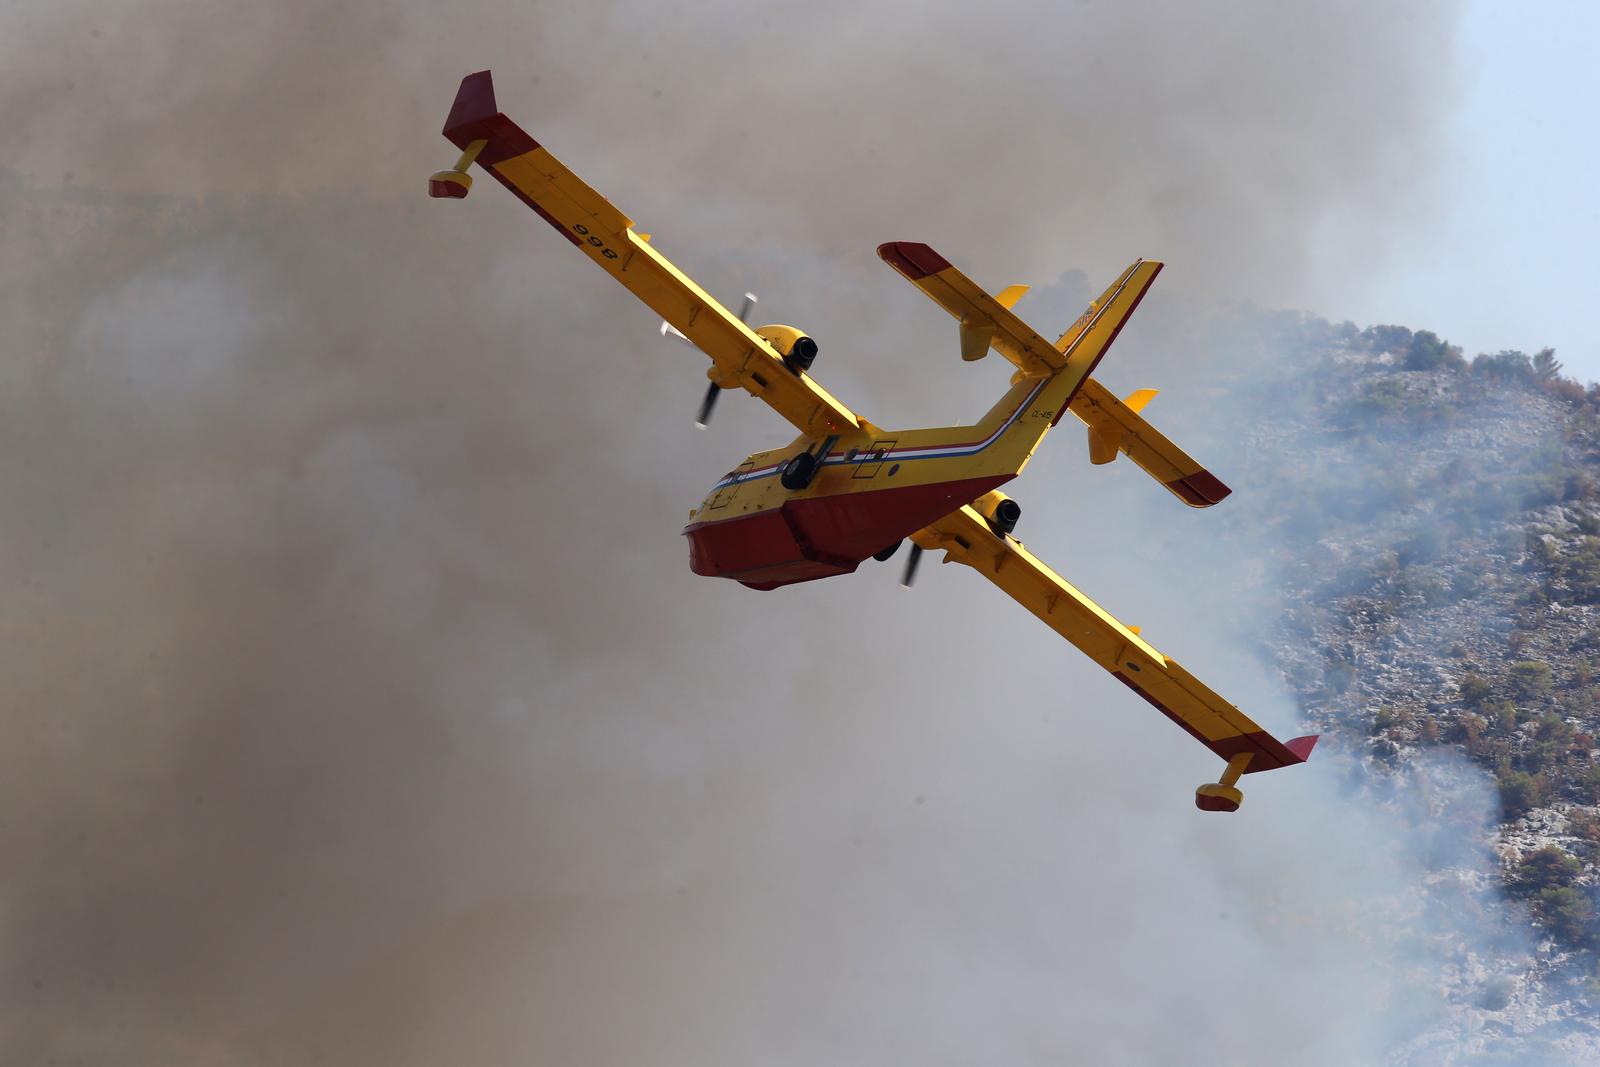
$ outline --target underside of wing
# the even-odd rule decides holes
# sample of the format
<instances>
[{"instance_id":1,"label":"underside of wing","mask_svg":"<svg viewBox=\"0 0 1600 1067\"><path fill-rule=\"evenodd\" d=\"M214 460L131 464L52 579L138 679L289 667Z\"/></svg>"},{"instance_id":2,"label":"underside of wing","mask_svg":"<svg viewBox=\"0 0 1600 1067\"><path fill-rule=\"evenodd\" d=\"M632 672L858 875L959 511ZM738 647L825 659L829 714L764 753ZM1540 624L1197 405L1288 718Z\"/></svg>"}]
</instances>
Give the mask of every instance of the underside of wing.
<instances>
[{"instance_id":1,"label":"underside of wing","mask_svg":"<svg viewBox=\"0 0 1600 1067\"><path fill-rule=\"evenodd\" d=\"M1203 787L1196 803L1205 810L1234 810L1239 804L1233 781L1239 776L1305 762L1316 740L1315 735L1282 742L1063 579L1009 535L996 533L978 511L967 505L918 532L913 539L921 548L945 550L947 561L965 564L985 577L1230 765L1220 784Z\"/></svg>"},{"instance_id":2,"label":"underside of wing","mask_svg":"<svg viewBox=\"0 0 1600 1067\"><path fill-rule=\"evenodd\" d=\"M496 108L491 76L487 70L465 77L442 133L464 152L455 171L440 172L429 182L432 196L459 198L472 186L465 169L474 161L489 171L497 180L712 359L714 366L707 376L725 388L740 387L764 400L805 434L842 433L860 428L856 416L806 373L654 250L647 236L633 231L632 221Z\"/></svg>"}]
</instances>

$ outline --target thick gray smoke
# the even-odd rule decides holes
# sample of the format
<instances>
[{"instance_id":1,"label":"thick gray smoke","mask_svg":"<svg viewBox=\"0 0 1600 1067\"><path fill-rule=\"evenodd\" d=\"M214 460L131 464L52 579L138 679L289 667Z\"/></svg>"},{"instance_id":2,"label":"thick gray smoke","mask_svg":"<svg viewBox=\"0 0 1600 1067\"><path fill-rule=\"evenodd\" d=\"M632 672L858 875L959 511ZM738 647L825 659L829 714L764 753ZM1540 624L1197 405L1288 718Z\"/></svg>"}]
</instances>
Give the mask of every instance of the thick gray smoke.
<instances>
[{"instance_id":1,"label":"thick gray smoke","mask_svg":"<svg viewBox=\"0 0 1600 1067\"><path fill-rule=\"evenodd\" d=\"M0 756L0 1058L9 1063L460 1063L1361 1062L1438 1006L1397 997L1415 950L1373 934L1419 876L1410 836L1341 796L1337 759L1254 780L1239 817L1201 819L1188 796L1216 762L971 574L931 566L909 595L889 567L764 595L690 575L678 525L712 478L785 431L761 405L729 395L710 434L690 430L703 361L655 337L653 317L488 180L464 204L427 201L422 182L454 154L437 133L461 74L494 67L502 107L655 234L658 246L716 294L761 293L762 320L797 322L822 340L818 377L874 421L895 426L975 417L1005 385L1000 368L961 366L949 321L871 255L883 239L927 239L983 282L1046 281L1081 266L1097 286L1137 254L1166 258L1170 270L1105 367L1111 385L1145 385L1138 368L1203 358L1179 313L1217 295L1297 302L1386 244L1432 189L1430 130L1454 93L1449 6L1111 5L553 5L77 4L0 11L0 84L12 170L0 191L5 356L0 363L0 664L7 682ZM1239 553L1194 551L1212 528L1129 469L1087 470L1077 433L1063 432L1018 485L1030 545L1275 730L1295 729L1284 692L1249 653L1249 617L1227 592ZM1222 417L1193 377L1151 410L1179 439ZM1039 296L1018 309L1054 330L1077 308Z\"/></svg>"}]
</instances>

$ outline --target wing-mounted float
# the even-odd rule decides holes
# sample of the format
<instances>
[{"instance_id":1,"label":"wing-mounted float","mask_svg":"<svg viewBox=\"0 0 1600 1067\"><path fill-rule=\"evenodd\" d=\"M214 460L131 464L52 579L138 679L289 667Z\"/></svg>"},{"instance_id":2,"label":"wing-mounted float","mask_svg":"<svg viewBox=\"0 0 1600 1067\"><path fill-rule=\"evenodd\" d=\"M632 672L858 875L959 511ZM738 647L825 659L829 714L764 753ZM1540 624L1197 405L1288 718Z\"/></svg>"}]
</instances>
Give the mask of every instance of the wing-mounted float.
<instances>
[{"instance_id":1,"label":"wing-mounted float","mask_svg":"<svg viewBox=\"0 0 1600 1067\"><path fill-rule=\"evenodd\" d=\"M962 358L977 361L993 348L1017 367L1008 390L985 416L973 425L885 430L856 415L809 376L818 346L804 331L784 324L751 328L746 321L756 299L748 293L738 315L729 311L662 256L626 216L497 109L489 71L465 77L442 132L461 151L455 167L431 176L429 194L459 200L471 190L470 166L476 163L663 319L663 331L698 347L711 361L708 390L698 420L703 426L720 391L737 387L763 400L797 429L800 436L782 448L755 453L715 483L685 528L693 571L764 590L851 572L868 559L886 560L908 539L907 585L923 550L936 549L979 572L1228 763L1219 781L1198 788L1195 804L1208 812L1238 809L1240 776L1305 761L1316 737L1280 742L1026 551L1012 535L1022 509L997 488L1020 473L1048 431L1070 410L1088 426L1091 462L1107 463L1124 454L1191 507L1208 507L1227 496L1229 489L1142 418L1151 389L1120 400L1090 377L1163 265L1136 260L1055 343L1047 340L1013 312L1026 287L1014 285L991 296L924 244L898 241L881 246L878 254L958 319Z\"/></svg>"}]
</instances>

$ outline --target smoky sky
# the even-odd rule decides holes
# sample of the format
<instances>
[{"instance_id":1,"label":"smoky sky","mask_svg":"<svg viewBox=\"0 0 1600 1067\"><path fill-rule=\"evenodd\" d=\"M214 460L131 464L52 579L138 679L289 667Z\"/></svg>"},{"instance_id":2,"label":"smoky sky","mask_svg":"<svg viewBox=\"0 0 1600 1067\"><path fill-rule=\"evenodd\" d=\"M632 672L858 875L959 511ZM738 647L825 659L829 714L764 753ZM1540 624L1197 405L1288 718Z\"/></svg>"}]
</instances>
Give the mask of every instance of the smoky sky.
<instances>
[{"instance_id":1,"label":"smoky sky","mask_svg":"<svg viewBox=\"0 0 1600 1067\"><path fill-rule=\"evenodd\" d=\"M821 341L817 377L879 425L976 418L1006 385L1001 368L961 365L951 323L872 256L882 240L927 240L987 285L1041 284L1017 309L1049 334L1135 255L1170 265L1101 375L1119 389L1162 367L1175 373L1150 416L1226 465L1232 412L1206 386L1200 314L1211 300L1312 301L1326 280L1370 262L1436 197L1437 126L1456 93L1452 6L1374 4L1294 11L1277 5L331 5L23 4L0 13L0 102L10 153L1 185L0 660L6 680L0 765L0 1045L9 1064L1178 1062L1205 1048L1222 1062L1357 1062L1439 1007L1405 982L1422 949L1379 931L1419 876L1403 814L1351 805L1339 758L1254 780L1237 818L1199 819L1189 795L1216 762L972 574L931 565L905 594L892 565L764 595L689 574L681 521L717 475L788 434L761 405L729 394L708 434L690 428L704 361L656 336L651 314L487 179L462 203L428 201L425 177L454 158L438 131L462 74L494 68L500 106L653 234L657 246L723 299L760 293L759 320L800 324ZM1292 706L1251 642L1261 617L1217 591L1253 561L1125 464L1089 471L1078 432L1063 428L1018 485L1029 546L1274 730L1294 732Z\"/></svg>"}]
</instances>

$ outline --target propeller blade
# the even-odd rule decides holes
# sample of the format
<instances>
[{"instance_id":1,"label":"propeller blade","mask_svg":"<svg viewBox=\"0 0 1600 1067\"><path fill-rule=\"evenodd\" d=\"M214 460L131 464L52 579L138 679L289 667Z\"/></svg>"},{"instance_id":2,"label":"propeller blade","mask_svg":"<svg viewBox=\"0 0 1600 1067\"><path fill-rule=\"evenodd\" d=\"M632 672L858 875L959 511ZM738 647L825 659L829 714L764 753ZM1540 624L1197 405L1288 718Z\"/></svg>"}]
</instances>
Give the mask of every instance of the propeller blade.
<instances>
[{"instance_id":1,"label":"propeller blade","mask_svg":"<svg viewBox=\"0 0 1600 1067\"><path fill-rule=\"evenodd\" d=\"M706 429L719 395L723 389L714 381L709 387L705 395L696 418L696 427L700 429Z\"/></svg>"},{"instance_id":2,"label":"propeller blade","mask_svg":"<svg viewBox=\"0 0 1600 1067\"><path fill-rule=\"evenodd\" d=\"M906 588L912 587L916 571L924 549L912 541L901 585Z\"/></svg>"},{"instance_id":3,"label":"propeller blade","mask_svg":"<svg viewBox=\"0 0 1600 1067\"><path fill-rule=\"evenodd\" d=\"M698 428L703 429L707 428L719 394L722 390L720 386L713 382L708 389L701 404L695 423ZM695 343L668 322L662 321L659 332L665 337L671 337L691 346ZM742 322L748 322L748 317L758 300L755 294L746 292L738 315Z\"/></svg>"}]
</instances>

